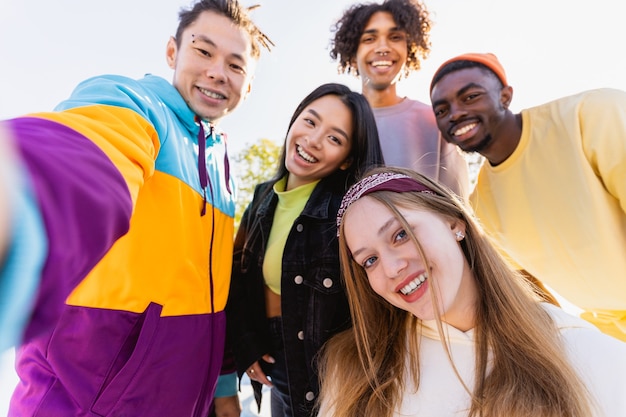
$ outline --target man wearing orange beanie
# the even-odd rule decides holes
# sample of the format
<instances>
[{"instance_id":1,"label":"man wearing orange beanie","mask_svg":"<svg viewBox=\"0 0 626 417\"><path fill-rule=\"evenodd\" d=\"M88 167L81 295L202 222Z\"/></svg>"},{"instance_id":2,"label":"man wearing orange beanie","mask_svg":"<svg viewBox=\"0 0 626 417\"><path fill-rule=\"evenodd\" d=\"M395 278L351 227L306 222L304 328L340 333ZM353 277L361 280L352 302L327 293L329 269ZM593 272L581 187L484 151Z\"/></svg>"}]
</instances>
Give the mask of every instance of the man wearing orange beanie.
<instances>
[{"instance_id":1,"label":"man wearing orange beanie","mask_svg":"<svg viewBox=\"0 0 626 417\"><path fill-rule=\"evenodd\" d=\"M445 139L467 152L478 152L487 159L482 165L470 200L477 216L515 265L530 277L534 277L583 310L582 317L592 322L605 332L626 341L626 92L612 89L591 90L514 113L509 109L514 90L509 86L503 66L494 54L468 53L451 59L443 63L436 72L431 83L431 100L438 127Z\"/></svg>"}]
</instances>

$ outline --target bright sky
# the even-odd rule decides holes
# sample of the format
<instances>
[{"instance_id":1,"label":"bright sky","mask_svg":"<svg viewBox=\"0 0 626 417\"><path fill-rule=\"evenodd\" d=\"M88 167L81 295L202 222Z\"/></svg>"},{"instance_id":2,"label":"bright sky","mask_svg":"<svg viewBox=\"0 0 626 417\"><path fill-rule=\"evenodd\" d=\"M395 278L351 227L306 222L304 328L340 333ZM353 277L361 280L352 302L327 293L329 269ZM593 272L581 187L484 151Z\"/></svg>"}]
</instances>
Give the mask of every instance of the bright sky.
<instances>
[{"instance_id":1,"label":"bright sky","mask_svg":"<svg viewBox=\"0 0 626 417\"><path fill-rule=\"evenodd\" d=\"M512 107L516 110L585 89L607 86L626 89L626 57L619 47L626 36L626 29L618 1L548 0L505 1L501 0L425 0L435 20L431 35L432 52L421 71L398 84L402 94L428 102L428 83L437 66L446 59L458 54L472 51L497 53L507 71L509 80L515 91ZM188 5L188 0L153 1L149 0L109 0L105 2L74 0L1 0L0 8L0 119L34 111L47 110L66 97L78 82L90 76L102 73L116 73L138 78L148 71L171 80L172 72L166 65L164 56L165 44L176 28L178 8ZM360 83L352 76L338 74L328 52L331 24L353 0L243 0L246 5L261 3L262 7L254 11L255 20L277 45L272 52L264 55L259 63L251 95L234 114L224 119L221 126L230 136L231 153L263 137L282 142L291 114L300 100L320 83L331 81L342 82L360 91Z\"/></svg>"},{"instance_id":2,"label":"bright sky","mask_svg":"<svg viewBox=\"0 0 626 417\"><path fill-rule=\"evenodd\" d=\"M432 52L420 71L398 84L401 94L427 102L430 78L440 63L455 55L466 52L492 52L499 56L515 92L512 108L517 110L590 88L613 87L626 90L626 56L621 49L626 33L620 2L613 0L531 0L519 1L489 0L424 0L433 15L434 25L431 34ZM0 8L0 120L30 112L49 110L69 95L76 84L87 77L103 73L115 73L138 78L149 72L171 80L172 73L165 63L165 44L177 27L177 11L189 1L117 0L98 2L79 0L1 0ZM291 114L302 98L321 83L332 81L345 83L358 91L361 84L352 76L338 74L328 52L331 24L353 0L241 0L248 5L261 3L262 7L253 12L254 19L276 44L272 53L264 54L259 63L251 95L234 114L224 119L221 126L228 134L232 153L263 137L282 142ZM0 373L0 416L5 415L5 408L8 377Z\"/></svg>"}]
</instances>

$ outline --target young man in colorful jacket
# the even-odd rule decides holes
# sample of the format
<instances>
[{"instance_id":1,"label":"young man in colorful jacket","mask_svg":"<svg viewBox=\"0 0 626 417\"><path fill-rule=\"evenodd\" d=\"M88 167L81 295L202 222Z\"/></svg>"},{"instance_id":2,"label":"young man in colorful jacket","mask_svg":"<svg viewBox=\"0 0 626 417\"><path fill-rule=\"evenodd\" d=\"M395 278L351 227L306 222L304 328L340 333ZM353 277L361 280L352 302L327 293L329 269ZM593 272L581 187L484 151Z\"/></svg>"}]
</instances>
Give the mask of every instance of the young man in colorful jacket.
<instances>
[{"instance_id":1,"label":"young man in colorful jacket","mask_svg":"<svg viewBox=\"0 0 626 417\"><path fill-rule=\"evenodd\" d=\"M28 416L206 416L221 372L225 337L225 307L230 281L235 204L224 135L218 131L216 124L236 108L248 92L260 48L270 43L236 0L201 0L181 12L177 34L167 42L167 62L174 71L173 83L152 75L136 81L120 76L101 76L84 81L54 112L35 114L0 123L0 141L10 139L19 159L9 184L11 224L3 239L8 246L0 262L0 338L3 348L17 342L16 365L20 380L12 398L9 415ZM221 405L238 415L239 408L233 374L225 375L219 383L232 386Z\"/></svg>"}]
</instances>

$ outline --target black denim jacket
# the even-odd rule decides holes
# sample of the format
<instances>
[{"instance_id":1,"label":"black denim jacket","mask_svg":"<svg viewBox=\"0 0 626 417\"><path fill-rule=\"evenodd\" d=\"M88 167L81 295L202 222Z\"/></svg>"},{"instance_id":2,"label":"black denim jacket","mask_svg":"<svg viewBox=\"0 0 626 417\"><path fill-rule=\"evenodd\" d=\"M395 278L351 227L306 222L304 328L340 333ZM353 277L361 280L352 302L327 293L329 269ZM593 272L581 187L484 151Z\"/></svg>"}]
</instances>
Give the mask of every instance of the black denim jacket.
<instances>
[{"instance_id":1,"label":"black denim jacket","mask_svg":"<svg viewBox=\"0 0 626 417\"><path fill-rule=\"evenodd\" d=\"M286 242L282 263L281 294L283 334L292 408L295 416L310 416L319 392L316 364L316 355L324 343L333 335L348 328L351 324L348 304L340 275L336 229L336 216L343 194L342 180L331 176L320 181L313 191L302 212L293 223ZM267 182L256 187L252 202L244 214L235 241L232 281L227 308L227 331L240 378L255 361L272 350L266 315L262 269L263 259L278 199L272 188L273 183ZM261 384L253 384L259 406Z\"/></svg>"}]
</instances>

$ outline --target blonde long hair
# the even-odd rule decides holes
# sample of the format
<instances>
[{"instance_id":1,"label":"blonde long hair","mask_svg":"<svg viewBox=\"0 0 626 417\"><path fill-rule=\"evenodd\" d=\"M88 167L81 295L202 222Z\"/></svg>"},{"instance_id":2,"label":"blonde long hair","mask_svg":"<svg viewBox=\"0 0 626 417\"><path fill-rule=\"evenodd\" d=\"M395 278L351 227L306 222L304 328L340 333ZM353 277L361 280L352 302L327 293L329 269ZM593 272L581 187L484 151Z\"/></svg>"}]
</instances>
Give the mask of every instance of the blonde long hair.
<instances>
[{"instance_id":1,"label":"blonde long hair","mask_svg":"<svg viewBox=\"0 0 626 417\"><path fill-rule=\"evenodd\" d=\"M455 219L466 224L466 235L461 247L477 282L479 298L476 308L476 383L472 390L469 417L587 417L592 415L588 392L567 358L556 326L539 301L543 299L526 280L509 266L463 203L449 190L412 171L388 167L375 169L368 173L394 172L407 175L431 189L434 193L377 191L367 194L390 209L412 237L422 256L424 251L396 207L424 209L449 219ZM333 417L390 417L400 404L405 389L404 382L408 376L419 390L419 338L408 336L420 332L420 321L415 316L390 304L371 289L364 269L353 260L345 240L342 222L339 241L341 265L353 320L353 327L329 340L320 359L321 389L320 399L333 411ZM450 358L446 340L441 340ZM408 357L409 368L404 368Z\"/></svg>"}]
</instances>

